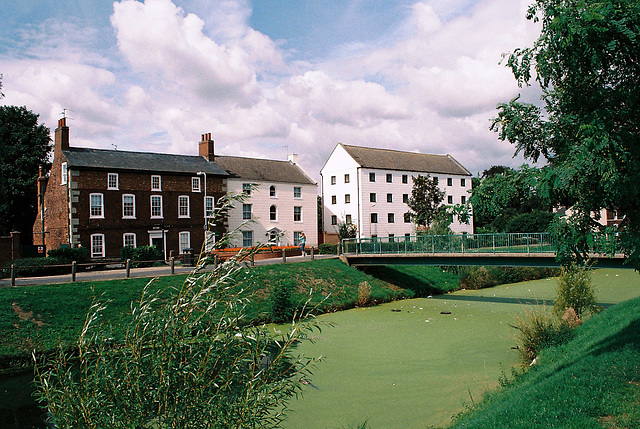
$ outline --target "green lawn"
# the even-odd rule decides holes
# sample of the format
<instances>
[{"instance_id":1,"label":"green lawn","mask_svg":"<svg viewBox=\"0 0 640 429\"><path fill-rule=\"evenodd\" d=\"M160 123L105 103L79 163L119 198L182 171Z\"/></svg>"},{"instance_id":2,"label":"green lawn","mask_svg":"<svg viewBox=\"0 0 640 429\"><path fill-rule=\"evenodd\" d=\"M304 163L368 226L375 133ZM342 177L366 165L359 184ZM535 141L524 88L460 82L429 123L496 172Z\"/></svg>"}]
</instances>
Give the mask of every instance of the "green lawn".
<instances>
[{"instance_id":1,"label":"green lawn","mask_svg":"<svg viewBox=\"0 0 640 429\"><path fill-rule=\"evenodd\" d=\"M461 291L428 299L414 299L385 304L374 308L358 309L321 316L321 320L335 323L334 327L325 329L316 339L316 344L306 344L299 350L308 355L325 357L312 379L313 386L306 387L303 398L293 402L286 428L336 428L353 426L368 419L370 428L420 428L449 425L453 415L465 410L465 405L479 402L484 392L495 388L502 374L510 375L513 367L519 363L519 353L514 349L514 330L508 326L527 309L542 304L543 299L550 305L555 295L556 279L547 279L472 291ZM631 270L603 270L595 271L593 278L598 290L597 297L604 304L615 304L640 295L640 276ZM448 316L440 311L451 311Z\"/></svg>"}]
</instances>

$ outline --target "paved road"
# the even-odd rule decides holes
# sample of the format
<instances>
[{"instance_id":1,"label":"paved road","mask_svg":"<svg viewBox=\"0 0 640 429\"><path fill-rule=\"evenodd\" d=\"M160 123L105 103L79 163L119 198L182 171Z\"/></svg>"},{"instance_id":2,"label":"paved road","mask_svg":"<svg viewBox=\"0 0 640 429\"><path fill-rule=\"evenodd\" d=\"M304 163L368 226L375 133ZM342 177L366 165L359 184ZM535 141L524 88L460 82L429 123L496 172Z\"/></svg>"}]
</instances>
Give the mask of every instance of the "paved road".
<instances>
[{"instance_id":1,"label":"paved road","mask_svg":"<svg viewBox=\"0 0 640 429\"><path fill-rule=\"evenodd\" d=\"M113 270L78 272L76 275L76 281L81 282L99 281L126 278L126 269L115 269ZM72 281L71 274L52 276L16 278L15 283L16 286L23 286L43 284L53 284L68 283ZM130 278L150 278L171 275L170 268L167 264L167 266L142 268L132 268L130 271ZM296 263L311 260L311 256L287 256L286 263ZM275 258L255 261L256 266L282 263L282 258ZM175 274L185 274L190 272L195 268L189 267L175 266ZM0 287L11 286L11 279L0 279ZM335 258L335 255L316 255L314 259L322 259ZM212 265L204 270L212 269Z\"/></svg>"}]
</instances>

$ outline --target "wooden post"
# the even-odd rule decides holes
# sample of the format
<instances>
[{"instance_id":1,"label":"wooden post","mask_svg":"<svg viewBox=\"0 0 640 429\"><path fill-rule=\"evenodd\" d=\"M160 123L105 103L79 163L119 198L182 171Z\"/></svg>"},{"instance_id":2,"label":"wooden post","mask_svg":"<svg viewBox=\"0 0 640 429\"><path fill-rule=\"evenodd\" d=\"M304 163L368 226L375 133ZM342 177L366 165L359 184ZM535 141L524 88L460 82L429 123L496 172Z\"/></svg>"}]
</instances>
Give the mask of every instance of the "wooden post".
<instances>
[{"instance_id":1,"label":"wooden post","mask_svg":"<svg viewBox=\"0 0 640 429\"><path fill-rule=\"evenodd\" d=\"M127 259L126 262L125 268L126 272L126 278L129 278L130 276L131 263L131 259Z\"/></svg>"},{"instance_id":2,"label":"wooden post","mask_svg":"<svg viewBox=\"0 0 640 429\"><path fill-rule=\"evenodd\" d=\"M284 247L282 250L282 262L285 263L286 263L286 250Z\"/></svg>"},{"instance_id":3,"label":"wooden post","mask_svg":"<svg viewBox=\"0 0 640 429\"><path fill-rule=\"evenodd\" d=\"M313 247L310 248L310 253L311 259L312 261L316 258L315 257L314 247Z\"/></svg>"},{"instance_id":4,"label":"wooden post","mask_svg":"<svg viewBox=\"0 0 640 429\"><path fill-rule=\"evenodd\" d=\"M214 265L213 263L214 267L214 270L217 269L218 265L218 254L216 254L218 253L214 254Z\"/></svg>"},{"instance_id":5,"label":"wooden post","mask_svg":"<svg viewBox=\"0 0 640 429\"><path fill-rule=\"evenodd\" d=\"M72 268L71 272L72 278L72 282L75 282L76 280L77 265L76 261L72 261Z\"/></svg>"},{"instance_id":6,"label":"wooden post","mask_svg":"<svg viewBox=\"0 0 640 429\"><path fill-rule=\"evenodd\" d=\"M342 252L340 251L342 250L341 247L341 243L340 241L337 245L337 252L338 256L341 255Z\"/></svg>"},{"instance_id":7,"label":"wooden post","mask_svg":"<svg viewBox=\"0 0 640 429\"><path fill-rule=\"evenodd\" d=\"M11 264L11 285L14 286L15 286L15 282L16 274L15 264Z\"/></svg>"},{"instance_id":8,"label":"wooden post","mask_svg":"<svg viewBox=\"0 0 640 429\"><path fill-rule=\"evenodd\" d=\"M175 259L172 255L170 258L171 275L175 274Z\"/></svg>"},{"instance_id":9,"label":"wooden post","mask_svg":"<svg viewBox=\"0 0 640 429\"><path fill-rule=\"evenodd\" d=\"M250 266L253 267L255 266L255 254L253 253L251 253L250 258Z\"/></svg>"}]
</instances>

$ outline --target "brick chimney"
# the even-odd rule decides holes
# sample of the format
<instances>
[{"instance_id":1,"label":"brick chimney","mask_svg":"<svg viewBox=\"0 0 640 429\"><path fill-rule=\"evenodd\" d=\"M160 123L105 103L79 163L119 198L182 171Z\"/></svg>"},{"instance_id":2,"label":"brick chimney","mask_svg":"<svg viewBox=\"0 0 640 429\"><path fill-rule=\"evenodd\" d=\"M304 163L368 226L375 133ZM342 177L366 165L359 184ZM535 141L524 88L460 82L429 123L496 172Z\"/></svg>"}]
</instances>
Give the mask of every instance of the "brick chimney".
<instances>
[{"instance_id":1,"label":"brick chimney","mask_svg":"<svg viewBox=\"0 0 640 429\"><path fill-rule=\"evenodd\" d=\"M214 161L215 154L214 153L214 142L211 138L211 132L206 134L202 134L201 137L202 140L199 143L199 155L209 161Z\"/></svg>"},{"instance_id":2,"label":"brick chimney","mask_svg":"<svg viewBox=\"0 0 640 429\"><path fill-rule=\"evenodd\" d=\"M58 122L58 126L55 130L54 143L54 159L59 159L62 151L69 149L69 128L66 124L66 118L61 118Z\"/></svg>"}]
</instances>

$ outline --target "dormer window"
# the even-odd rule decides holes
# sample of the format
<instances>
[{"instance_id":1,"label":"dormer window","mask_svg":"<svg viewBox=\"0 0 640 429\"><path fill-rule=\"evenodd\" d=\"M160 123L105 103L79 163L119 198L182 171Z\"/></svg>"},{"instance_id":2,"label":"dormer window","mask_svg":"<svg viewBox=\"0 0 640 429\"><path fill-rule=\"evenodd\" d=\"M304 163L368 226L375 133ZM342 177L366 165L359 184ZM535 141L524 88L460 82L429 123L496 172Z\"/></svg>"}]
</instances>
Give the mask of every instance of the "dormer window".
<instances>
[{"instance_id":1,"label":"dormer window","mask_svg":"<svg viewBox=\"0 0 640 429\"><path fill-rule=\"evenodd\" d=\"M276 187L273 185L271 185L269 189L269 196L272 198L276 198L277 196L276 191Z\"/></svg>"}]
</instances>

